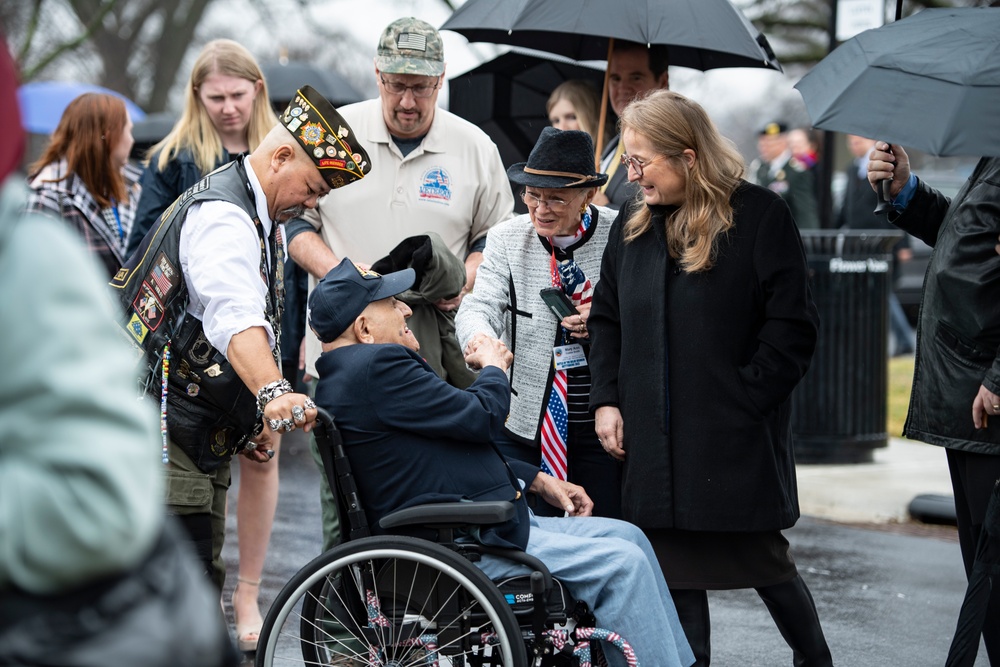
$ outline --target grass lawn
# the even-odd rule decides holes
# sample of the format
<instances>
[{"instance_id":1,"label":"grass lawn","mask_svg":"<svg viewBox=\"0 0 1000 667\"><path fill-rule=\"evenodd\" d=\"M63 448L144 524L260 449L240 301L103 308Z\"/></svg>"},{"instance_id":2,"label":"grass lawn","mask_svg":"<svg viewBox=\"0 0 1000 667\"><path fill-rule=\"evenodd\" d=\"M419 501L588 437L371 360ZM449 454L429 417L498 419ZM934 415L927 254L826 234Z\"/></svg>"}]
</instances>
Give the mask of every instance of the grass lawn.
<instances>
[{"instance_id":1,"label":"grass lawn","mask_svg":"<svg viewBox=\"0 0 1000 667\"><path fill-rule=\"evenodd\" d=\"M900 438L907 411L914 366L914 356L902 356L889 359L888 378L887 427L889 436Z\"/></svg>"}]
</instances>

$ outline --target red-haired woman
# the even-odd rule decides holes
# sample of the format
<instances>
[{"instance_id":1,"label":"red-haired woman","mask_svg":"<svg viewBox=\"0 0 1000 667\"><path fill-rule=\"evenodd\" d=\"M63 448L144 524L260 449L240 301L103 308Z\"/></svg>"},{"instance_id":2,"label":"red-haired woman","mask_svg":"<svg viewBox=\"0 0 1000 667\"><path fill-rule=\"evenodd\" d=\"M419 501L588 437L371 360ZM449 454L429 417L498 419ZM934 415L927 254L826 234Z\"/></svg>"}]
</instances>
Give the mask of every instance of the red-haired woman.
<instances>
[{"instance_id":1,"label":"red-haired woman","mask_svg":"<svg viewBox=\"0 0 1000 667\"><path fill-rule=\"evenodd\" d=\"M29 169L30 192L27 210L52 214L65 220L79 231L91 252L103 263L110 279L117 272L125 258L125 244L131 228L140 191L138 181L142 171L127 162L133 144L132 125L123 100L113 95L86 93L73 100L68 106L42 155Z\"/></svg>"}]
</instances>

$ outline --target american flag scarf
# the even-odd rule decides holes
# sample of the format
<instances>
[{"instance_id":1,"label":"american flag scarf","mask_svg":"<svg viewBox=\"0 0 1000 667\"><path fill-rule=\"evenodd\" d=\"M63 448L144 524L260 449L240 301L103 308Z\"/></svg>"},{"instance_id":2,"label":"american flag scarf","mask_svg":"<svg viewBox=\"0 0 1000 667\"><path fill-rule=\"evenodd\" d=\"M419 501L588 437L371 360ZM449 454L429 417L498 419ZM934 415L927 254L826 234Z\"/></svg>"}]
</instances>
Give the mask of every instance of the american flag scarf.
<instances>
[{"instance_id":1,"label":"american flag scarf","mask_svg":"<svg viewBox=\"0 0 1000 667\"><path fill-rule=\"evenodd\" d=\"M552 388L549 396L541 431L541 470L561 480L567 480L568 407L567 402L568 384L567 371L555 369ZM550 258L551 286L562 288L575 306L590 303L593 291L591 281L587 279L582 270L571 257L560 261L556 259L554 246ZM581 238L591 224L591 217L588 211L583 214L583 219L575 235L576 239ZM568 331L560 326L558 340L560 345L574 342Z\"/></svg>"}]
</instances>

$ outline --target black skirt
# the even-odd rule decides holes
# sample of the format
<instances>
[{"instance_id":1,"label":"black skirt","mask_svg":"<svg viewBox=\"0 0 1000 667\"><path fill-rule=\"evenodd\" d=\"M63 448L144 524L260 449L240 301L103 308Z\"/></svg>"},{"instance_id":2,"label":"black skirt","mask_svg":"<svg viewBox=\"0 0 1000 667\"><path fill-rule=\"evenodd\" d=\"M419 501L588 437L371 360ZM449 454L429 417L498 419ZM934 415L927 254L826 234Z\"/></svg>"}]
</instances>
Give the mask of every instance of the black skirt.
<instances>
[{"instance_id":1,"label":"black skirt","mask_svg":"<svg viewBox=\"0 0 1000 667\"><path fill-rule=\"evenodd\" d=\"M656 554L669 587L680 589L720 590L764 587L788 581L797 576L797 570L789 550L789 544L780 531L742 532L717 532L670 529L643 529Z\"/></svg>"}]
</instances>

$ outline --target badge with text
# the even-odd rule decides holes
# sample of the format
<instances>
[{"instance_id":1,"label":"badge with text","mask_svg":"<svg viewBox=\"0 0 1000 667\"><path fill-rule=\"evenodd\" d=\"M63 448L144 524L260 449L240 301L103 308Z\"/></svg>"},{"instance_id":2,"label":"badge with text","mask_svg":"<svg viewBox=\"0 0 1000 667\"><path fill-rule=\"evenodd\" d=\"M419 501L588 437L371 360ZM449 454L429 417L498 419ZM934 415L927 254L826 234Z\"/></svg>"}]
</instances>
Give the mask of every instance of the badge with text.
<instances>
[{"instance_id":1,"label":"badge with text","mask_svg":"<svg viewBox=\"0 0 1000 667\"><path fill-rule=\"evenodd\" d=\"M556 346L553 349L554 366L556 370L566 370L574 368L584 367L588 365L583 348L581 344L568 344L570 345Z\"/></svg>"}]
</instances>

